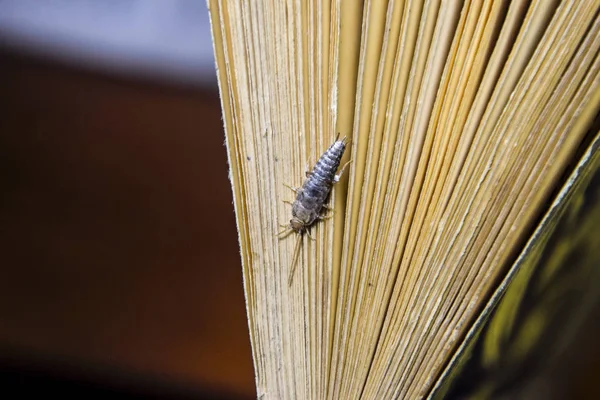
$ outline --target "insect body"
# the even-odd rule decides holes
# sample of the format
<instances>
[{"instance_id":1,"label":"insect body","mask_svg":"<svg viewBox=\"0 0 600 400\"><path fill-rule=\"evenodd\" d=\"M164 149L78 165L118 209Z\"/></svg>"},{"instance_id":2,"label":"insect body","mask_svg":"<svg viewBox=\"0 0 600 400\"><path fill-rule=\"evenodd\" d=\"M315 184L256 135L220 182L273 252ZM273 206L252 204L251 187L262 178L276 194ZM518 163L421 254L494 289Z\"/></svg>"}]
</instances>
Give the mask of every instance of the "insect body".
<instances>
[{"instance_id":1,"label":"insect body","mask_svg":"<svg viewBox=\"0 0 600 400\"><path fill-rule=\"evenodd\" d=\"M344 166L338 176L336 173L348 142L345 137L343 139L335 141L325 152L319 159L311 172L306 172L307 178L301 188L290 188L297 193L296 199L292 205L292 218L284 231L279 234L281 238L293 232L301 235L296 244L290 273L287 284L291 285L300 248L302 236L305 233L309 234L308 229L316 220L328 218L322 214L322 213L332 188L333 184L338 182L344 170L348 163Z\"/></svg>"}]
</instances>

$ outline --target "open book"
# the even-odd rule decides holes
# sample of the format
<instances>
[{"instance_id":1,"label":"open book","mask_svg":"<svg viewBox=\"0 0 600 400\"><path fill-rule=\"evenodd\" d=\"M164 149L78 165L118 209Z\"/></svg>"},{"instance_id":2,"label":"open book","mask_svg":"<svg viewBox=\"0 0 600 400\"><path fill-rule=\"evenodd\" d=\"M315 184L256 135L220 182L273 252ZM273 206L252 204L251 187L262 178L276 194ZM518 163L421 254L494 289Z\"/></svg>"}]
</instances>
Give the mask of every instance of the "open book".
<instances>
[{"instance_id":1,"label":"open book","mask_svg":"<svg viewBox=\"0 0 600 400\"><path fill-rule=\"evenodd\" d=\"M539 223L559 214L546 214L554 200L572 198L559 191L568 178L594 175L598 128L594 121L600 108L600 4L597 0L565 1L347 0L343 1L209 0L241 255L258 397L262 399L412 399L451 393L449 378L457 382L459 358L502 296L511 287L522 252L530 246ZM291 219L291 205L297 195L285 186L300 187L322 153L333 143L338 133L351 139L341 162L353 160L327 200L332 217L309 225L310 236L295 233L282 239L275 235ZM302 240L296 262L293 255L298 240ZM292 267L297 269L288 285Z\"/></svg>"}]
</instances>

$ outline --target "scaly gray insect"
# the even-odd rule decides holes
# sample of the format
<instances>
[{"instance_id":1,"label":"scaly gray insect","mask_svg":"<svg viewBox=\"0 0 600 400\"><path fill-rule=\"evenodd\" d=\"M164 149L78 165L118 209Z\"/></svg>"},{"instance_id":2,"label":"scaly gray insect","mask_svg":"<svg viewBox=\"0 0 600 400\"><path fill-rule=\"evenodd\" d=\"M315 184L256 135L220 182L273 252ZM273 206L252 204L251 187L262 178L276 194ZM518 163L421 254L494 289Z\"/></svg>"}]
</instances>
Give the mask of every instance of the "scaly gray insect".
<instances>
[{"instance_id":1,"label":"scaly gray insect","mask_svg":"<svg viewBox=\"0 0 600 400\"><path fill-rule=\"evenodd\" d=\"M310 237L308 229L318 220L329 218L330 217L322 215L322 210L328 208L325 203L327 201L333 185L338 182L349 162L345 164L336 176L336 172L339 166L348 142L345 137L339 141L339 133L333 144L324 152L315 165L312 171L306 171L306 180L300 188L289 187L297 194L296 199L292 204L292 218L284 231L277 234L280 238L285 237L294 232L299 235L295 246L293 259L288 279L288 285L291 285L293 278L302 240L304 232Z\"/></svg>"}]
</instances>

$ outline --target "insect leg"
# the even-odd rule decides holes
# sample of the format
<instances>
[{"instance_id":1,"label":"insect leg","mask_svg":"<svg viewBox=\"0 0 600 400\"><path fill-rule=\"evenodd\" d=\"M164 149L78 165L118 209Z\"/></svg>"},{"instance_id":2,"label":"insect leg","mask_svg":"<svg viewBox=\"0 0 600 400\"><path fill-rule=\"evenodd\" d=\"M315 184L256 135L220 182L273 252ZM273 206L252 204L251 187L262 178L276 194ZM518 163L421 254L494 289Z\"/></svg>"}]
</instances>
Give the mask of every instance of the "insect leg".
<instances>
[{"instance_id":1,"label":"insect leg","mask_svg":"<svg viewBox=\"0 0 600 400\"><path fill-rule=\"evenodd\" d=\"M340 174L335 175L334 179L334 183L338 183L341 178L343 173L346 168L353 160L351 159L342 167L339 173Z\"/></svg>"},{"instance_id":2,"label":"insect leg","mask_svg":"<svg viewBox=\"0 0 600 400\"><path fill-rule=\"evenodd\" d=\"M307 230L305 230L306 233L310 240L315 241L316 239L311 236L309 231Z\"/></svg>"},{"instance_id":3,"label":"insect leg","mask_svg":"<svg viewBox=\"0 0 600 400\"><path fill-rule=\"evenodd\" d=\"M331 213L327 215L323 214L319 215L318 218L318 219L323 220L329 219L333 217L334 211L334 209L330 206L328 204L324 204L323 203L321 212L323 212L323 210L328 211L332 212Z\"/></svg>"},{"instance_id":4,"label":"insect leg","mask_svg":"<svg viewBox=\"0 0 600 400\"><path fill-rule=\"evenodd\" d=\"M319 215L317 218L320 220L327 220L332 218L333 217L333 213L332 213L328 215Z\"/></svg>"},{"instance_id":5,"label":"insect leg","mask_svg":"<svg viewBox=\"0 0 600 400\"><path fill-rule=\"evenodd\" d=\"M284 183L283 185L288 188L295 192L296 192L300 189L298 188L296 188Z\"/></svg>"},{"instance_id":6,"label":"insect leg","mask_svg":"<svg viewBox=\"0 0 600 400\"><path fill-rule=\"evenodd\" d=\"M305 177L307 178L311 176L311 170L309 168L309 163L307 162L305 166Z\"/></svg>"}]
</instances>

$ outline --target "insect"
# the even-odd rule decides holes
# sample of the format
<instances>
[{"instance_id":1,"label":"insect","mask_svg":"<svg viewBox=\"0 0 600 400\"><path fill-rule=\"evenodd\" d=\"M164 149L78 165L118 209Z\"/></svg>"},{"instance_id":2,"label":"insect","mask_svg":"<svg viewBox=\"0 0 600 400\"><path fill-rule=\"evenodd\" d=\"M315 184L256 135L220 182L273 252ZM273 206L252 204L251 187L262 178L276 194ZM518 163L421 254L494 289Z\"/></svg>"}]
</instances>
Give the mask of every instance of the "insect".
<instances>
[{"instance_id":1,"label":"insect","mask_svg":"<svg viewBox=\"0 0 600 400\"><path fill-rule=\"evenodd\" d=\"M283 238L294 232L299 235L295 246L293 259L288 279L289 286L292 282L304 232L310 237L309 228L318 220L326 219L330 217L322 214L323 209L328 209L325 203L329 197L333 184L337 183L342 175L344 170L351 161L345 164L337 175L336 174L348 142L346 137L339 139L339 133L335 141L323 154L319 159L312 170L306 172L306 180L300 188L288 187L296 193L296 199L292 204L292 218L284 231L277 234L278 238Z\"/></svg>"}]
</instances>

